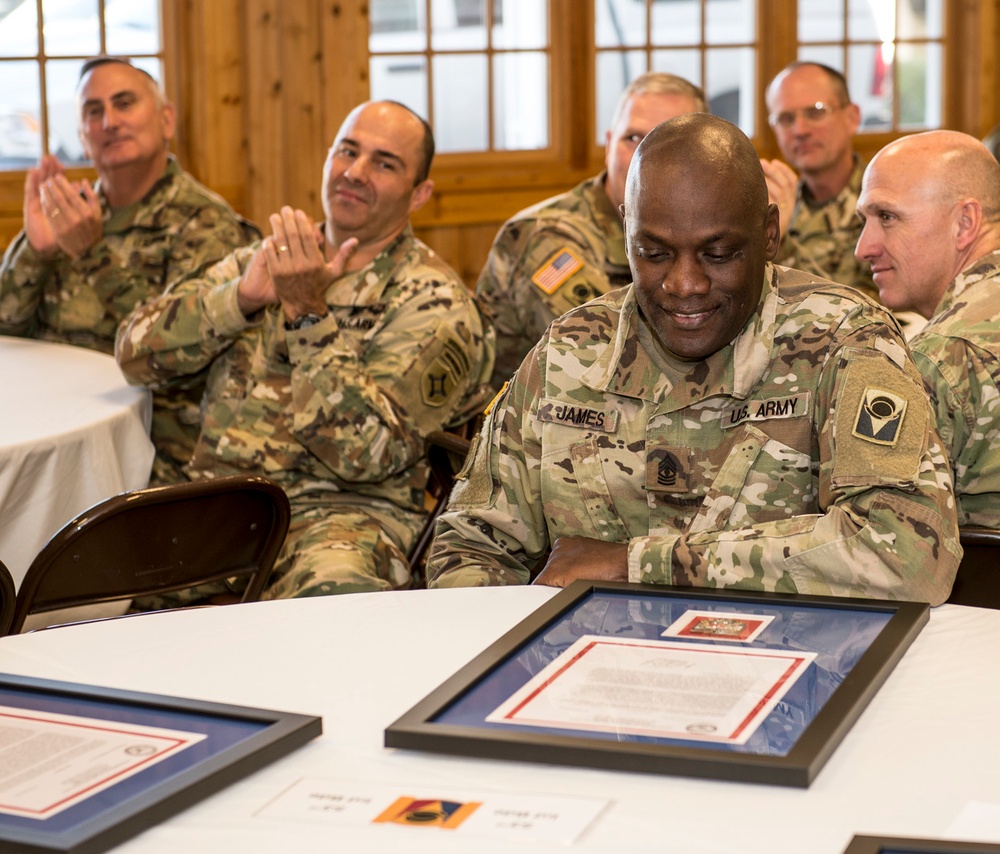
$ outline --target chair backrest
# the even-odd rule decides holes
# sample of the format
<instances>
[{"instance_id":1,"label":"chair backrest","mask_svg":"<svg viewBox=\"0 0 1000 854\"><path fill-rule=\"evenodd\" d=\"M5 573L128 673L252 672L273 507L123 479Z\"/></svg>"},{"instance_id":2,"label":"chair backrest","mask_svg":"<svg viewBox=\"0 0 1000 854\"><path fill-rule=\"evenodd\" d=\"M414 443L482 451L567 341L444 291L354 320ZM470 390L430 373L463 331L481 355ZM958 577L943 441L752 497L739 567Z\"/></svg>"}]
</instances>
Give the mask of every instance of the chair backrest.
<instances>
[{"instance_id":1,"label":"chair backrest","mask_svg":"<svg viewBox=\"0 0 1000 854\"><path fill-rule=\"evenodd\" d=\"M975 527L964 527L959 530L964 553L948 603L1000 609L1000 530Z\"/></svg>"},{"instance_id":2,"label":"chair backrest","mask_svg":"<svg viewBox=\"0 0 1000 854\"><path fill-rule=\"evenodd\" d=\"M242 602L258 599L286 536L290 517L289 501L281 488L263 477L239 475L127 492L98 503L59 530L33 560L18 591L11 632L19 632L28 614L168 592L223 579L247 577L248 581Z\"/></svg>"},{"instance_id":3,"label":"chair backrest","mask_svg":"<svg viewBox=\"0 0 1000 854\"><path fill-rule=\"evenodd\" d=\"M427 491L432 501L432 508L408 557L415 586L419 586L424 583L423 564L426 552L433 538L435 522L445 509L456 475L462 466L471 446L471 439L454 432L434 431L425 438L425 450L431 470Z\"/></svg>"},{"instance_id":4,"label":"chair backrest","mask_svg":"<svg viewBox=\"0 0 1000 854\"><path fill-rule=\"evenodd\" d=\"M9 632L15 608L15 586L11 574L5 565L0 561L0 638Z\"/></svg>"}]
</instances>

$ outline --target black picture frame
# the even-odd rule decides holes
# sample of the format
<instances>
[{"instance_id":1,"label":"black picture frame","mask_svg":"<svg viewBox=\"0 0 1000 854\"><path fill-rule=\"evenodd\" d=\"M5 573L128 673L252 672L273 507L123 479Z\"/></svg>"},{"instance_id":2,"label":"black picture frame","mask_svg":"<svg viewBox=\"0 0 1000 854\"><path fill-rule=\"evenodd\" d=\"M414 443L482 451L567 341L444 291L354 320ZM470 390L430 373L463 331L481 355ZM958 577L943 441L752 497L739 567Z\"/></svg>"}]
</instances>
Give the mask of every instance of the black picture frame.
<instances>
[{"instance_id":1,"label":"black picture frame","mask_svg":"<svg viewBox=\"0 0 1000 854\"><path fill-rule=\"evenodd\" d=\"M924 838L874 836L866 835L855 835L843 854L988 854L995 854L1000 848L1000 843L977 842Z\"/></svg>"},{"instance_id":2,"label":"black picture frame","mask_svg":"<svg viewBox=\"0 0 1000 854\"><path fill-rule=\"evenodd\" d=\"M925 603L585 581L574 582L535 611L385 729L385 746L466 756L802 787L808 787L929 619L929 606ZM765 634L751 642L772 649L796 643L796 650L814 644L817 652L832 659L833 652L823 650L824 633L842 635L855 645L846 675L828 680L835 684L788 744L768 741L763 755L756 744L744 750L658 739L623 739L620 733L603 737L573 729L510 727L484 719L546 665L537 659L558 655L553 637L570 641L576 631L600 635L658 631L671 614L703 606L711 610L780 615L774 631L787 633L776 643ZM854 625L865 625L863 643L847 636ZM641 624L642 613L650 613L650 625Z\"/></svg>"},{"instance_id":3,"label":"black picture frame","mask_svg":"<svg viewBox=\"0 0 1000 854\"><path fill-rule=\"evenodd\" d=\"M95 854L113 847L282 757L321 734L321 717L0 673L0 706L13 706L20 710L98 719L102 721L187 730L203 734L205 739L152 767L134 774L50 817L40 819L0 812L0 849L7 854L38 854L45 852Z\"/></svg>"}]
</instances>

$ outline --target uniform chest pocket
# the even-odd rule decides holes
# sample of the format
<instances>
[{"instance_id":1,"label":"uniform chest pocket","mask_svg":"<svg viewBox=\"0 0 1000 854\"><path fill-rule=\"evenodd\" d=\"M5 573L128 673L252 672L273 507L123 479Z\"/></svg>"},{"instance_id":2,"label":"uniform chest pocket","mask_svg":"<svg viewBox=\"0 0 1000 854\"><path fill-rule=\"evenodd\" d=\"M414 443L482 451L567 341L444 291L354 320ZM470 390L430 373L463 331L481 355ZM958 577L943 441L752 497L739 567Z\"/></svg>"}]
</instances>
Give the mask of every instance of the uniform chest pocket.
<instances>
[{"instance_id":1,"label":"uniform chest pocket","mask_svg":"<svg viewBox=\"0 0 1000 854\"><path fill-rule=\"evenodd\" d=\"M774 439L752 425L744 424L727 448L728 452L707 492L703 503L691 524L690 532L742 528L818 511L817 474L810 455Z\"/></svg>"},{"instance_id":2,"label":"uniform chest pocket","mask_svg":"<svg viewBox=\"0 0 1000 854\"><path fill-rule=\"evenodd\" d=\"M627 495L623 494L623 489L635 488L626 484L624 473L609 480L603 456L608 456L609 449L601 446L613 444L608 437L601 434L587 436L569 444L551 443L556 449L542 455L541 495L551 536L585 536L609 542L622 542L630 537L618 508L622 502L628 503ZM636 466L639 470L631 478L633 485L641 476L641 463L636 459Z\"/></svg>"}]
</instances>

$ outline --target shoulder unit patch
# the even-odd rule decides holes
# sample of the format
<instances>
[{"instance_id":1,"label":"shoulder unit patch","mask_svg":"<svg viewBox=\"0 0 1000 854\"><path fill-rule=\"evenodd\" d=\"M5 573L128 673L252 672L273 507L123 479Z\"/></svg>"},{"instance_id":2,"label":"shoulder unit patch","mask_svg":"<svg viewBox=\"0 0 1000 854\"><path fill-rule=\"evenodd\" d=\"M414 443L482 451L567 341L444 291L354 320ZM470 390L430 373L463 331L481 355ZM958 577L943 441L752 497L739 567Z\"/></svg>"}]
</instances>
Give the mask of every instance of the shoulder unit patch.
<instances>
[{"instance_id":1,"label":"shoulder unit patch","mask_svg":"<svg viewBox=\"0 0 1000 854\"><path fill-rule=\"evenodd\" d=\"M867 387L862 396L852 432L858 438L881 445L895 446L901 430L908 402L904 398L885 390Z\"/></svg>"}]
</instances>

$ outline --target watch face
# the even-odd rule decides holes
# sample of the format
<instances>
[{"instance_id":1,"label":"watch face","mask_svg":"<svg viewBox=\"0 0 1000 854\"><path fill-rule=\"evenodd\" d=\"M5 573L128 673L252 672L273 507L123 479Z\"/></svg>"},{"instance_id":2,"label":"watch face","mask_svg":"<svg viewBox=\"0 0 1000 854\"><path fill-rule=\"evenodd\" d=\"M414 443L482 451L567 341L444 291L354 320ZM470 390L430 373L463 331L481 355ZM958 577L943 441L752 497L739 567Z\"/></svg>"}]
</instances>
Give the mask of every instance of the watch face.
<instances>
[{"instance_id":1,"label":"watch face","mask_svg":"<svg viewBox=\"0 0 1000 854\"><path fill-rule=\"evenodd\" d=\"M297 318L288 325L292 329L297 330L310 327L321 321L323 318L316 314L308 313Z\"/></svg>"}]
</instances>

